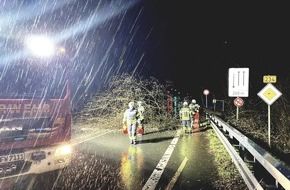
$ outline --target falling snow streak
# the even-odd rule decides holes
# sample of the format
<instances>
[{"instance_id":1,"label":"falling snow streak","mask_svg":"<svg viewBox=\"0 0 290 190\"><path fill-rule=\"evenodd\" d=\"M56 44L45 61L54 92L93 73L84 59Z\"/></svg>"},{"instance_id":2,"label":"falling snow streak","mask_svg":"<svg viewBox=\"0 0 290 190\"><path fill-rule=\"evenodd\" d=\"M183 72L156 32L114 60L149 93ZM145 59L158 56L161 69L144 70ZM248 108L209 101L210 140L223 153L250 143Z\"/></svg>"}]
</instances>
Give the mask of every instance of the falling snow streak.
<instances>
[{"instance_id":1,"label":"falling snow streak","mask_svg":"<svg viewBox=\"0 0 290 190\"><path fill-rule=\"evenodd\" d=\"M11 26L11 20L13 20L13 23L16 25L20 23L23 23L24 21L34 19L35 17L39 17L41 15L50 14L55 11L76 1L77 0L64 0L52 1L44 0L40 0L38 1L34 1L32 5L32 3L25 5L25 1L19 1L16 3L5 3L4 6L0 7L1 9L0 18L0 22L3 28ZM8 2L11 0L5 0ZM9 30L12 28L8 28Z\"/></svg>"},{"instance_id":2,"label":"falling snow streak","mask_svg":"<svg viewBox=\"0 0 290 190\"><path fill-rule=\"evenodd\" d=\"M139 61L138 62L138 63L135 68L132 74L133 75L134 75L136 71L144 56L144 55L143 53Z\"/></svg>"},{"instance_id":3,"label":"falling snow streak","mask_svg":"<svg viewBox=\"0 0 290 190\"><path fill-rule=\"evenodd\" d=\"M134 24L133 24L129 33L131 33L136 25L137 21L139 18L143 10L143 7L142 7L139 12L135 20Z\"/></svg>"},{"instance_id":4,"label":"falling snow streak","mask_svg":"<svg viewBox=\"0 0 290 190\"><path fill-rule=\"evenodd\" d=\"M133 7L139 1L119 1L116 3L111 3L110 6L101 6L102 1L101 0L93 10L88 10L89 14L87 18L80 20L81 14L75 12L79 9L81 13L90 8L87 4L82 11L78 6L77 9L71 8L71 12L76 13L79 17L72 20L62 13L65 10L57 11L65 6L71 7L75 1L55 1L51 2L46 0L47 1L39 1L34 4L30 4L23 7L15 7L15 10L8 12L5 16L0 19L0 37L11 38L15 38L15 40L21 40L26 33L33 32L39 32L40 27L42 31L47 27L46 33L50 33L50 34L56 43L61 43L67 40L81 35L82 39L80 43L73 59L77 56L80 48L81 48L89 30L96 29L101 24L103 24L129 9ZM5 61L8 62L27 56L26 50L13 53L15 54L6 56ZM57 28L63 27L63 30L57 32L47 28L48 26L63 22L64 21L72 23L74 25L63 24Z\"/></svg>"},{"instance_id":5,"label":"falling snow streak","mask_svg":"<svg viewBox=\"0 0 290 190\"><path fill-rule=\"evenodd\" d=\"M40 181L38 185L39 187L43 183L51 183L55 185L53 189L62 190L72 189L85 190L105 189L116 190L121 190L125 188L121 181L119 181L121 177L121 173L120 169L109 165L105 159L99 158L95 155L88 152L80 152L76 151L73 160L72 164L67 168L63 170L57 181L50 181L52 182L45 181L48 179L43 179L43 181Z\"/></svg>"},{"instance_id":6,"label":"falling snow streak","mask_svg":"<svg viewBox=\"0 0 290 190\"><path fill-rule=\"evenodd\" d=\"M107 85L112 76L124 73L135 73L146 72L152 63L151 52L155 52L156 36L152 20L154 16L145 12L147 10L142 0L120 0L116 1L90 0L81 1L71 0L65 1L33 0L29 1L19 0L10 1L6 0L4 4L0 5L0 9L5 10L0 18L0 50L1 58L0 65L3 69L0 74L2 79L9 69L13 69L12 65L17 62L30 61L31 57L31 52L27 50L24 43L26 36L37 34L46 36L51 38L56 44L57 49L66 48L62 58L55 54L49 61L53 61L62 62L71 68L71 91L73 107L77 104L81 103L86 96ZM54 79L51 80L54 87L59 87L60 85L55 85ZM9 88L16 85L13 83L9 83ZM143 18L150 15L149 21ZM34 60L34 64L38 64L39 60Z\"/></svg>"},{"instance_id":7,"label":"falling snow streak","mask_svg":"<svg viewBox=\"0 0 290 190\"><path fill-rule=\"evenodd\" d=\"M75 36L79 34L83 34L83 30L85 29L86 31L94 28L101 24L102 24L120 14L130 8L136 3L139 1L132 1L129 3L120 4L117 6L112 6L99 10L99 6L96 7L96 8L86 20L79 21L77 24L63 31L64 35L59 37L59 41L61 41L70 37L66 35L73 34Z\"/></svg>"}]
</instances>

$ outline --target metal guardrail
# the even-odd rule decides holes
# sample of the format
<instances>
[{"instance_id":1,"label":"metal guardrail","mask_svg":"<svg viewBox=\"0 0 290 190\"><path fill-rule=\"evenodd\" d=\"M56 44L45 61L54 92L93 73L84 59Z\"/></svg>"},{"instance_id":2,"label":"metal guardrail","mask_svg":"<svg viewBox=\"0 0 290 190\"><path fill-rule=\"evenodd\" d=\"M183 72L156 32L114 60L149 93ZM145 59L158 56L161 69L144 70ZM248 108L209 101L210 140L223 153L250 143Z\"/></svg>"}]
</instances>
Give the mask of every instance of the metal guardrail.
<instances>
[{"instance_id":1,"label":"metal guardrail","mask_svg":"<svg viewBox=\"0 0 290 190\"><path fill-rule=\"evenodd\" d=\"M213 128L217 134L219 138L224 145L228 152L232 158L233 161L241 175L245 182L247 186L250 190L261 190L263 189L255 177L248 168L242 159L239 155L234 148L223 134L218 128L212 120L211 123L211 124Z\"/></svg>"},{"instance_id":2,"label":"metal guardrail","mask_svg":"<svg viewBox=\"0 0 290 190\"><path fill-rule=\"evenodd\" d=\"M229 137L239 142L239 146L246 150L254 157L254 161L258 161L269 173L276 181L276 186L280 185L287 190L290 190L290 171L288 168L278 161L266 151L250 139L234 128L217 116L206 113L210 120L211 125L227 149L234 161L249 189L263 189L256 179L251 173L247 167L243 164L244 162L234 149L227 139L222 133L219 128L221 128L224 132L228 133Z\"/></svg>"}]
</instances>

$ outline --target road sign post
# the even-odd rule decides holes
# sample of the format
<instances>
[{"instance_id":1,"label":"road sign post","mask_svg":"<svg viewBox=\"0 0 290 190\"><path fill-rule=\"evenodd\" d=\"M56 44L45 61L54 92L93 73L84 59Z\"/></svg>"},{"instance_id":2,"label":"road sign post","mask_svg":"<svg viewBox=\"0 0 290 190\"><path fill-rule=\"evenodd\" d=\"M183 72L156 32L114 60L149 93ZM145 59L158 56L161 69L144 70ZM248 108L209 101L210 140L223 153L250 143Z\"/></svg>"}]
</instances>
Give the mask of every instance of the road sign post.
<instances>
[{"instance_id":1,"label":"road sign post","mask_svg":"<svg viewBox=\"0 0 290 190\"><path fill-rule=\"evenodd\" d=\"M215 115L216 105L216 99L213 99L212 103L213 102L214 109L214 113Z\"/></svg>"},{"instance_id":2,"label":"road sign post","mask_svg":"<svg viewBox=\"0 0 290 190\"><path fill-rule=\"evenodd\" d=\"M203 93L206 97L206 109L208 107L207 104L207 95L209 94L209 90L207 89L206 88L203 92Z\"/></svg>"},{"instance_id":3,"label":"road sign post","mask_svg":"<svg viewBox=\"0 0 290 190\"><path fill-rule=\"evenodd\" d=\"M270 139L271 130L270 123L270 105L276 101L282 94L275 86L270 83L268 83L257 95L268 104L268 142L269 146L271 146Z\"/></svg>"},{"instance_id":4,"label":"road sign post","mask_svg":"<svg viewBox=\"0 0 290 190\"><path fill-rule=\"evenodd\" d=\"M243 99L238 97L235 99L234 100L234 104L236 107L236 120L240 119L239 118L239 107L241 107L244 103Z\"/></svg>"},{"instance_id":5,"label":"road sign post","mask_svg":"<svg viewBox=\"0 0 290 190\"><path fill-rule=\"evenodd\" d=\"M208 106L207 101L207 97L209 93L210 93L208 89L204 89L203 93L206 97L206 110ZM207 115L206 114L206 119L208 119Z\"/></svg>"}]
</instances>

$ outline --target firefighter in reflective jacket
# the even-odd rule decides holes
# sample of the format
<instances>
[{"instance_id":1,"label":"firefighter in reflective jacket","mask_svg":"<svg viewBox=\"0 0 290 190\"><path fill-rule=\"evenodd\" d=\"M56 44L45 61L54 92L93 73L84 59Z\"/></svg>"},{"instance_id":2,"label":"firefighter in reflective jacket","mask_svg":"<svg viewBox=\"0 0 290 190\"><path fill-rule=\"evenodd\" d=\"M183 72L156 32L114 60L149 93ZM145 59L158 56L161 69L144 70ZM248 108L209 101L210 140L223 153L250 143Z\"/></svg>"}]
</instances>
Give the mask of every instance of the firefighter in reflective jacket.
<instances>
[{"instance_id":1,"label":"firefighter in reflective jacket","mask_svg":"<svg viewBox=\"0 0 290 190\"><path fill-rule=\"evenodd\" d=\"M181 122L182 120L183 129L185 133L192 133L192 128L191 124L192 112L188 106L188 104L186 101L183 103L183 107L180 109L179 114Z\"/></svg>"},{"instance_id":2,"label":"firefighter in reflective jacket","mask_svg":"<svg viewBox=\"0 0 290 190\"><path fill-rule=\"evenodd\" d=\"M126 122L129 137L130 143L131 144L136 144L136 132L137 122L138 116L137 118L138 113L137 109L134 106L134 102L129 102L128 107L129 107L124 113L123 119L122 123L125 124Z\"/></svg>"},{"instance_id":3,"label":"firefighter in reflective jacket","mask_svg":"<svg viewBox=\"0 0 290 190\"><path fill-rule=\"evenodd\" d=\"M192 126L199 127L199 113L200 105L196 103L196 100L194 99L192 99L191 103L189 105L190 110L192 111L191 124Z\"/></svg>"}]
</instances>

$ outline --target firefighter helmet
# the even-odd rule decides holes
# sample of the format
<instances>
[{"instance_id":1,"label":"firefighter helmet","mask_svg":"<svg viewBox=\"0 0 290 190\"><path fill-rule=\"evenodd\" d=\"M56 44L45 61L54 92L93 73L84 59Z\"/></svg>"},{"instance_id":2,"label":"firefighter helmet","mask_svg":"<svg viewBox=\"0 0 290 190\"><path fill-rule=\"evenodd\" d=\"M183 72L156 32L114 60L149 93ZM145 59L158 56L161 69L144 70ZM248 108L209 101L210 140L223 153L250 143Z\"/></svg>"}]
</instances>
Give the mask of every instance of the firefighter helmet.
<instances>
[{"instance_id":1,"label":"firefighter helmet","mask_svg":"<svg viewBox=\"0 0 290 190\"><path fill-rule=\"evenodd\" d=\"M133 108L134 106L134 102L129 102L128 106L129 108Z\"/></svg>"},{"instance_id":2,"label":"firefighter helmet","mask_svg":"<svg viewBox=\"0 0 290 190\"><path fill-rule=\"evenodd\" d=\"M192 103L195 104L196 102L196 100L194 99L192 99Z\"/></svg>"},{"instance_id":3,"label":"firefighter helmet","mask_svg":"<svg viewBox=\"0 0 290 190\"><path fill-rule=\"evenodd\" d=\"M183 104L183 106L187 106L189 104L185 101Z\"/></svg>"}]
</instances>

